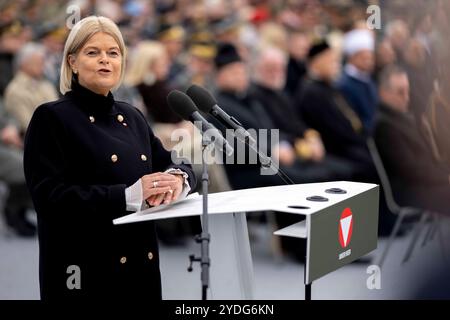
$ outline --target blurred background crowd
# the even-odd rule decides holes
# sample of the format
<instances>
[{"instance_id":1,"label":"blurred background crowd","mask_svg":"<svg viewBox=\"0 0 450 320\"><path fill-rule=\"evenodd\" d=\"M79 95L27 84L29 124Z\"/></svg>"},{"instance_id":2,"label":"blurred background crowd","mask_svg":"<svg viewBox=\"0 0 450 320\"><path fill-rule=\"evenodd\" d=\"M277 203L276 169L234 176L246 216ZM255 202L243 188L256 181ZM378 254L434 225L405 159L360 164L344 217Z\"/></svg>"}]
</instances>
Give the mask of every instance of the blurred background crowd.
<instances>
[{"instance_id":1,"label":"blurred background crowd","mask_svg":"<svg viewBox=\"0 0 450 320\"><path fill-rule=\"evenodd\" d=\"M450 27L450 2L446 0L136 0L85 0L75 1L33 0L0 0L0 201L3 205L3 217L7 225L21 236L33 237L37 229L26 213L32 208L25 185L22 164L23 139L34 109L41 104L59 98L59 71L64 43L76 14L67 8L79 8L80 18L95 14L109 17L119 25L128 47L128 59L124 83L114 94L115 99L127 101L144 112L155 131L167 148L174 147L169 135L177 128L186 128L195 134L192 127L171 111L165 99L172 89L186 90L191 84L201 85L214 94L221 107L241 121L246 128L280 130L280 142L271 145L270 153L278 158L281 168L297 183L304 183L341 180L380 183L379 174L367 145L368 138L375 140L396 201L401 205L421 208L444 215L450 213L450 58L448 31ZM276 176L262 176L255 165L211 165L211 192L282 184ZM195 221L161 225L160 236L166 243L177 242L180 234L192 232L198 226ZM390 232L394 219L382 195L380 206L380 236ZM368 28L368 20L374 12L366 12L370 5L379 5L379 28ZM281 227L295 221L288 214L274 222ZM282 246L287 252L299 247L286 241Z\"/></svg>"}]
</instances>

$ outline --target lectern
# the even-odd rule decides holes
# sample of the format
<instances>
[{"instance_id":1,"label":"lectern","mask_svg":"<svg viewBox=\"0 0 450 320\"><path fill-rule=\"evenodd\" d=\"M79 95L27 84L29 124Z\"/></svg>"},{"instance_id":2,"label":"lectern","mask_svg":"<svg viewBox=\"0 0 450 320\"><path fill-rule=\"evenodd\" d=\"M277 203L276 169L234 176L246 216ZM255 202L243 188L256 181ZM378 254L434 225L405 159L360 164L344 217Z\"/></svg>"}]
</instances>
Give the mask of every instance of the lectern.
<instances>
[{"instance_id":1,"label":"lectern","mask_svg":"<svg viewBox=\"0 0 450 320\"><path fill-rule=\"evenodd\" d=\"M307 253L304 283L308 286L315 280L375 250L377 246L379 189L377 185L361 183L340 181L332 182L266 187L231 191L209 194L208 205L209 218L211 271L210 296L214 299L253 299L253 267L245 213L268 211L273 211L277 214L291 213L307 217L304 221L274 232L276 235L307 238ZM202 196L191 195L182 201L168 205L164 205L131 214L114 220L114 224L135 223L145 221L202 215Z\"/></svg>"}]
</instances>

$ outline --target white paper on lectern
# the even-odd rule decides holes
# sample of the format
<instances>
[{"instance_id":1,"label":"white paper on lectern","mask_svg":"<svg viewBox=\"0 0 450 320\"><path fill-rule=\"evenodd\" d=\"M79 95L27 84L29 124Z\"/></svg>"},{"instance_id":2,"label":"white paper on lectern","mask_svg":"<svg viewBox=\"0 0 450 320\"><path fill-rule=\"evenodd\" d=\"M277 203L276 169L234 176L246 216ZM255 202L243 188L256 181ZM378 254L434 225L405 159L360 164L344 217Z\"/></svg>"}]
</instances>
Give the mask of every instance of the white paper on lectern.
<instances>
[{"instance_id":1,"label":"white paper on lectern","mask_svg":"<svg viewBox=\"0 0 450 320\"><path fill-rule=\"evenodd\" d=\"M148 214L154 213L157 212L170 208L178 203L179 203L191 200L196 198L200 196L198 192L197 192L190 194L182 199L177 200L169 204L162 204L156 207L154 207L141 211L136 212L137 215Z\"/></svg>"}]
</instances>

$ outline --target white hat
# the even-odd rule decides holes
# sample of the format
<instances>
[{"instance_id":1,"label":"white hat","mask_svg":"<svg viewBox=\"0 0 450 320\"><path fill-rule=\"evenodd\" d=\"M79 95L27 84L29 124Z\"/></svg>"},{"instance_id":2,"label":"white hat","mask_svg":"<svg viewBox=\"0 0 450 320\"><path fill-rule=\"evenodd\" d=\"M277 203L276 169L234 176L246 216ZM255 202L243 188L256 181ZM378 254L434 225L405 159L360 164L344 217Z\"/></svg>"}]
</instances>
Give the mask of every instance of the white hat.
<instances>
[{"instance_id":1,"label":"white hat","mask_svg":"<svg viewBox=\"0 0 450 320\"><path fill-rule=\"evenodd\" d=\"M374 51L375 47L375 42L374 35L371 31L364 29L355 29L345 34L343 41L343 51L346 56L351 56L358 52L362 50L367 50Z\"/></svg>"}]
</instances>

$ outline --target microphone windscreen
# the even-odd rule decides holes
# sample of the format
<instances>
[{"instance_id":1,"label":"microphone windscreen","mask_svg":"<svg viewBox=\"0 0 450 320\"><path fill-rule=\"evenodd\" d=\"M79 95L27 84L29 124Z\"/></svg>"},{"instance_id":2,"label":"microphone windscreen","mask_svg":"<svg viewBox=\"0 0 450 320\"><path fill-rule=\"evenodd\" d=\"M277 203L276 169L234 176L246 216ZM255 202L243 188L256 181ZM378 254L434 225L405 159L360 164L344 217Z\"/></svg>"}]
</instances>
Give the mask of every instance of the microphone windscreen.
<instances>
[{"instance_id":1,"label":"microphone windscreen","mask_svg":"<svg viewBox=\"0 0 450 320\"><path fill-rule=\"evenodd\" d=\"M197 85L191 85L186 92L188 96L192 99L200 110L206 113L207 113L211 110L214 105L217 105L217 102L213 96L205 89Z\"/></svg>"},{"instance_id":2,"label":"microphone windscreen","mask_svg":"<svg viewBox=\"0 0 450 320\"><path fill-rule=\"evenodd\" d=\"M167 97L167 101L172 110L179 115L184 119L189 121L192 114L198 110L193 101L184 93L180 91L176 90L172 90Z\"/></svg>"}]
</instances>

